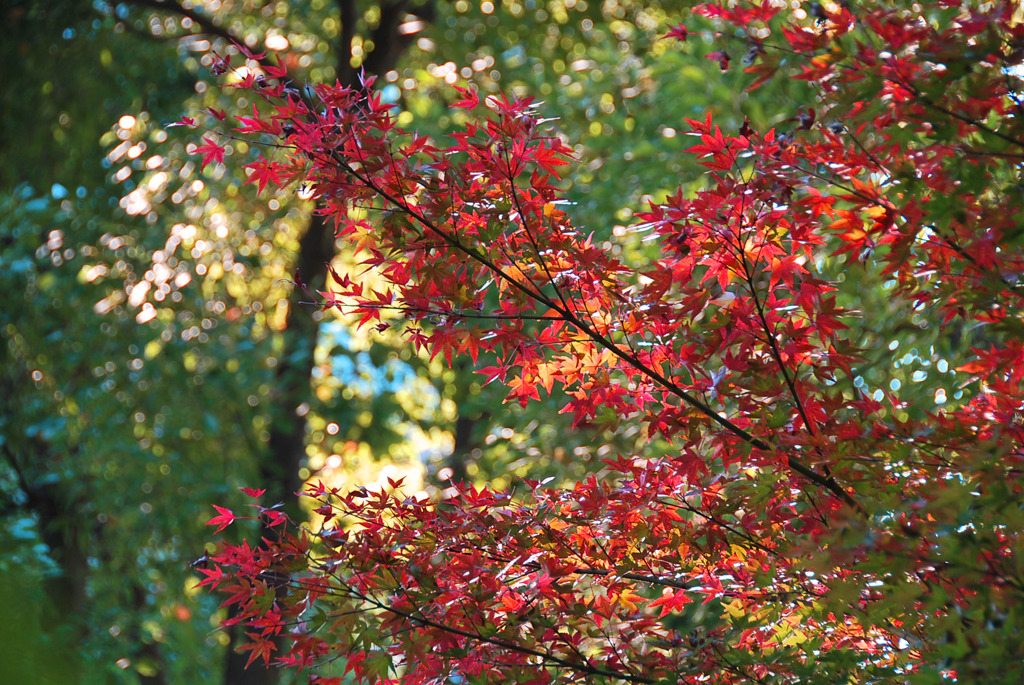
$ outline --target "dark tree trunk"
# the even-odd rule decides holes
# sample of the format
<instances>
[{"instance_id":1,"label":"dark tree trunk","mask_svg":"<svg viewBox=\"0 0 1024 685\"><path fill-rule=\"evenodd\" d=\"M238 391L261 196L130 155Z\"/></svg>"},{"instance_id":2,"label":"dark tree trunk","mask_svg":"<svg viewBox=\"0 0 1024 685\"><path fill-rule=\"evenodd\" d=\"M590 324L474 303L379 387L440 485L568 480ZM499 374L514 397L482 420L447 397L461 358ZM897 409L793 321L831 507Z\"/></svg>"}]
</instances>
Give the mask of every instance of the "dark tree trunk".
<instances>
[{"instance_id":1,"label":"dark tree trunk","mask_svg":"<svg viewBox=\"0 0 1024 685\"><path fill-rule=\"evenodd\" d=\"M315 210L301 238L295 273L306 289L295 287L290 295L284 329L280 332L283 342L271 403L274 413L267 450L260 468L261 486L267 488L267 502L284 502L286 511L293 516L300 515L295 493L302 489L303 479L299 476L306 459L306 413L300 409L311 397L311 378L314 365L314 353L320 329L321 312L308 304L310 293L325 289L328 264L335 256L335 238L332 225ZM394 68L413 37L398 34L398 28L408 11L408 0L382 3L380 23L371 36L376 49L364 60L363 69L367 75L382 74ZM237 627L230 632L230 643L225 668L224 685L272 685L280 680L280 671L255 662L246 670L247 653L237 653L234 648L245 637ZM338 0L342 28L337 49L336 71L339 82L352 87L360 87L359 72L351 66L353 39L358 18L356 0ZM417 7L417 13L426 19L432 17L433 12Z\"/></svg>"},{"instance_id":2,"label":"dark tree trunk","mask_svg":"<svg viewBox=\"0 0 1024 685\"><path fill-rule=\"evenodd\" d=\"M132 643L138 645L134 659L139 676L140 685L168 685L162 653L158 642L148 641L144 635L138 617L146 611L147 590L137 581L132 583L131 592L136 624L132 627L133 632Z\"/></svg>"}]
</instances>

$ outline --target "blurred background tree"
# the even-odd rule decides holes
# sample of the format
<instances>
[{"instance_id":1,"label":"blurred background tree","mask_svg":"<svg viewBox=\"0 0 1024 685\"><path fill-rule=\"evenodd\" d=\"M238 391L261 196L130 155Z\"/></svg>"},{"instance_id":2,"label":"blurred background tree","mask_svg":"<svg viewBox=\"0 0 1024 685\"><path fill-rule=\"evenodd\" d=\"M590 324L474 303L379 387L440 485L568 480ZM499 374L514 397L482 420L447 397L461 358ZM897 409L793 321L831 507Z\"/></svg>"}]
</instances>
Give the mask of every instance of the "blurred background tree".
<instances>
[{"instance_id":1,"label":"blurred background tree","mask_svg":"<svg viewBox=\"0 0 1024 685\"><path fill-rule=\"evenodd\" d=\"M601 458L646 442L645 436L618 430L616 416L603 417L591 430L573 432L558 397L521 409L466 369L448 369L403 345L398 333L361 331L309 304L326 283L326 263L356 259L336 250L332 231L293 187L267 203L254 201L238 159L256 155L242 142L230 146L236 161L199 171L188 151L203 133L165 126L191 111L236 109L238 95L212 86L211 57L230 53L232 41L280 55L298 80L356 84L360 69L379 77L374 87L397 108L399 123L436 137L448 129L452 83L536 98L551 127L578 145L579 164L565 179L575 223L614 250L644 251L643 240L623 228L646 199L698 180L701 172L683 155L685 120L711 109L722 125L770 125L762 97L801 103L807 91L792 82L747 100L740 74L699 58L709 41L694 40L686 50L660 36L683 19L680 3L624 0L388 0L133 0L129 1L3 0L0 12L7 34L0 47L7 69L0 89L0 285L6 302L0 312L0 489L4 524L0 529L0 673L12 682L102 683L274 683L277 672L240 669L246 657L230 649L233 636L212 630L224 614L192 591L212 502L243 505L237 487L258 485L292 509L295 491L310 477L362 484L401 472L417 488L439 493L451 478L489 479L500 488L520 476L572 479L600 467Z\"/></svg>"}]
</instances>

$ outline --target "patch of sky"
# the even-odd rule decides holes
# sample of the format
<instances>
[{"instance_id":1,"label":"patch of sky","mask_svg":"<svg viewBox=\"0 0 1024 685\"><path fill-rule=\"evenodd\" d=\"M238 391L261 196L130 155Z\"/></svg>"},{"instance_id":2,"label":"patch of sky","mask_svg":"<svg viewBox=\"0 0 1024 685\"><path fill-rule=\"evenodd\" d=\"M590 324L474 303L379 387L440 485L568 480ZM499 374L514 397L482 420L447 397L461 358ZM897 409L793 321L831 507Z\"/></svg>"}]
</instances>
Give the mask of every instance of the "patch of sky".
<instances>
[{"instance_id":1,"label":"patch of sky","mask_svg":"<svg viewBox=\"0 0 1024 685\"><path fill-rule=\"evenodd\" d=\"M514 45L514 46L502 53L502 58L505 63L510 66L518 66L525 62L526 54L525 50L522 45Z\"/></svg>"},{"instance_id":2,"label":"patch of sky","mask_svg":"<svg viewBox=\"0 0 1024 685\"><path fill-rule=\"evenodd\" d=\"M401 94L400 88L394 84L389 84L381 89L381 97L382 101L389 104L393 104L398 102Z\"/></svg>"},{"instance_id":3,"label":"patch of sky","mask_svg":"<svg viewBox=\"0 0 1024 685\"><path fill-rule=\"evenodd\" d=\"M409 364L395 357L388 358L382 366L375 365L369 352L353 349L353 340L347 327L339 322L330 322L322 328L323 343L327 348L339 347L347 350L352 354L334 354L330 359L332 375L342 383L357 392L372 395L383 393L393 393L413 385L417 378L416 372Z\"/></svg>"}]
</instances>

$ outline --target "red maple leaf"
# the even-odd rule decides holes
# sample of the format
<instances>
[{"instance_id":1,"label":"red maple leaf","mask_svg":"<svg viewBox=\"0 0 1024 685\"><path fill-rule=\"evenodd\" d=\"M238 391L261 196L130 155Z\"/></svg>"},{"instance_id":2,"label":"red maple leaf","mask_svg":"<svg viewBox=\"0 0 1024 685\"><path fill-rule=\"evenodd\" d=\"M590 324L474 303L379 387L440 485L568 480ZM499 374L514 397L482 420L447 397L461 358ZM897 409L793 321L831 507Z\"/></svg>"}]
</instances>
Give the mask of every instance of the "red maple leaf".
<instances>
[{"instance_id":1,"label":"red maple leaf","mask_svg":"<svg viewBox=\"0 0 1024 685\"><path fill-rule=\"evenodd\" d=\"M451 106L454 108L462 108L471 110L476 108L479 104L479 98L476 90L469 88L462 88L455 86L455 90L459 92L464 98Z\"/></svg>"},{"instance_id":2,"label":"red maple leaf","mask_svg":"<svg viewBox=\"0 0 1024 685\"><path fill-rule=\"evenodd\" d=\"M214 532L215 534L220 532L234 521L236 517L231 510L217 505L211 505L217 510L218 515L210 519L205 525L217 525L218 527Z\"/></svg>"},{"instance_id":3,"label":"red maple leaf","mask_svg":"<svg viewBox=\"0 0 1024 685\"><path fill-rule=\"evenodd\" d=\"M511 378L508 382L509 390L508 399L517 399L520 405L525 406L531 398L539 401L540 397L536 383L531 379L527 379L525 374Z\"/></svg>"},{"instance_id":4,"label":"red maple leaf","mask_svg":"<svg viewBox=\"0 0 1024 685\"><path fill-rule=\"evenodd\" d=\"M245 166L246 169L252 169L245 184L256 183L258 188L258 193L262 193L268 184L272 183L279 187L283 187L283 182L280 177L283 169L280 164L264 159Z\"/></svg>"},{"instance_id":5,"label":"red maple leaf","mask_svg":"<svg viewBox=\"0 0 1024 685\"><path fill-rule=\"evenodd\" d=\"M220 566L215 566L212 568L199 568L195 569L207 577L198 583L196 587L200 587L207 586L212 590L217 588L221 582L227 577Z\"/></svg>"},{"instance_id":6,"label":"red maple leaf","mask_svg":"<svg viewBox=\"0 0 1024 685\"><path fill-rule=\"evenodd\" d=\"M202 153L203 157L200 168L204 169L206 165L213 161L223 163L226 148L219 145L213 140L207 136L203 136L205 144L197 147L193 150L192 154L197 155Z\"/></svg>"},{"instance_id":7,"label":"red maple leaf","mask_svg":"<svg viewBox=\"0 0 1024 685\"><path fill-rule=\"evenodd\" d=\"M272 639L264 638L258 633L247 631L246 635L250 638L249 642L238 647L238 651L251 651L250 655L246 663L246 669L258 658L262 659L265 664L269 665L272 654L277 648L276 644Z\"/></svg>"},{"instance_id":8,"label":"red maple leaf","mask_svg":"<svg viewBox=\"0 0 1024 685\"><path fill-rule=\"evenodd\" d=\"M679 24L668 31L663 38L673 38L682 41L686 41L688 37L688 30L684 24Z\"/></svg>"}]
</instances>

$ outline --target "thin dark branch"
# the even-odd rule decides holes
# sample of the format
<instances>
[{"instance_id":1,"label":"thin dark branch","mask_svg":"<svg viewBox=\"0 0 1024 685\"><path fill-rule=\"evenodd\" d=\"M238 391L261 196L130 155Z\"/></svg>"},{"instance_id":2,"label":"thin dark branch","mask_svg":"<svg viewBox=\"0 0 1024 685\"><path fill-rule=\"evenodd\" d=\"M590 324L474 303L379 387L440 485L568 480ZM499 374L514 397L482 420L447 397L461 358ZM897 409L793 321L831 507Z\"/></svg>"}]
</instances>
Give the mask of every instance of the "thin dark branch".
<instances>
[{"instance_id":1,"label":"thin dark branch","mask_svg":"<svg viewBox=\"0 0 1024 685\"><path fill-rule=\"evenodd\" d=\"M576 663L551 653L535 649L497 638L489 637L443 624L425 617L420 617L401 610L372 598L366 597L366 601L380 609L409 621L473 640L490 644L506 649L536 657L559 666L591 675L615 678L634 683L656 683L655 679L599 668L586 663Z\"/></svg>"},{"instance_id":2,"label":"thin dark branch","mask_svg":"<svg viewBox=\"0 0 1024 685\"><path fill-rule=\"evenodd\" d=\"M981 274L995 277L1011 290L1020 290L1022 285L1010 283L1008 279L996 270L987 270L979 264L975 258L968 253L954 240L944 235L936 226L930 224L923 226L941 239L944 244L958 254L963 260L967 262ZM799 171L833 186L874 206L893 210L892 204L887 201L883 202L878 198L873 198L831 177L803 167L794 167Z\"/></svg>"},{"instance_id":3,"label":"thin dark branch","mask_svg":"<svg viewBox=\"0 0 1024 685\"><path fill-rule=\"evenodd\" d=\"M23 470L17 457L6 440L1 445L5 459L8 463L15 474L19 487L25 494L31 498L34 494L34 489L28 480Z\"/></svg>"},{"instance_id":4,"label":"thin dark branch","mask_svg":"<svg viewBox=\"0 0 1024 685\"><path fill-rule=\"evenodd\" d=\"M337 307L345 314L345 307L360 310L387 310L405 313L410 313L455 319L510 320L565 321L565 318L559 315L539 315L519 314L507 315L476 313L471 313L464 310L437 310L419 307L407 306L365 304L348 304L340 302L326 302L304 301L299 304L323 307ZM357 310L348 314L359 314Z\"/></svg>"},{"instance_id":5,"label":"thin dark branch","mask_svg":"<svg viewBox=\"0 0 1024 685\"><path fill-rule=\"evenodd\" d=\"M1013 137L1003 133L969 117L949 109L932 101L928 98L924 96L911 84L902 83L900 84L908 88L914 92L914 99L928 108L937 111L986 133L987 133L1016 146L1024 148L1024 142Z\"/></svg>"},{"instance_id":6,"label":"thin dark branch","mask_svg":"<svg viewBox=\"0 0 1024 685\"><path fill-rule=\"evenodd\" d=\"M755 275L752 271L752 266L744 257L742 264L744 272L743 277L753 298L759 322L765 333L765 339L768 345L770 353L783 378L800 416L809 434L813 436L815 432L810 420L806 413L802 400L786 365L783 360L775 339L775 335L767 319L764 306L755 284Z\"/></svg>"},{"instance_id":7,"label":"thin dark branch","mask_svg":"<svg viewBox=\"0 0 1024 685\"><path fill-rule=\"evenodd\" d=\"M230 43L244 45L243 39L216 23L210 18L191 9L186 8L177 2L170 2L162 0L121 0L130 4L157 10L170 12L193 21L201 30L194 35L210 35L222 38Z\"/></svg>"},{"instance_id":8,"label":"thin dark branch","mask_svg":"<svg viewBox=\"0 0 1024 685\"><path fill-rule=\"evenodd\" d=\"M509 182L514 203L523 229L527 236L529 241L546 276L560 302L566 310L570 310L570 306L559 289L544 257L539 243L530 229L521 202L515 179L512 173L512 162L509 157L510 153L507 144L503 150L507 171L507 178Z\"/></svg>"}]
</instances>

